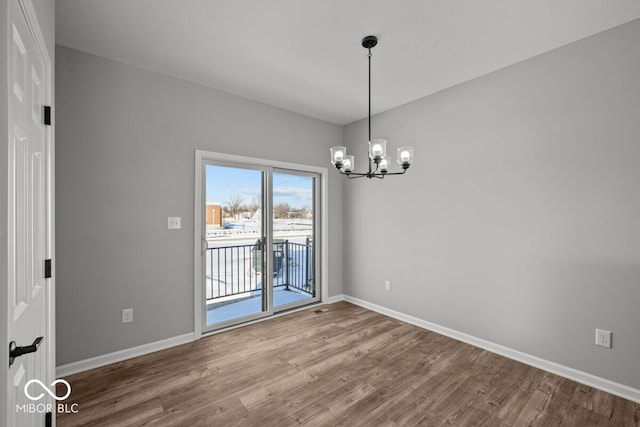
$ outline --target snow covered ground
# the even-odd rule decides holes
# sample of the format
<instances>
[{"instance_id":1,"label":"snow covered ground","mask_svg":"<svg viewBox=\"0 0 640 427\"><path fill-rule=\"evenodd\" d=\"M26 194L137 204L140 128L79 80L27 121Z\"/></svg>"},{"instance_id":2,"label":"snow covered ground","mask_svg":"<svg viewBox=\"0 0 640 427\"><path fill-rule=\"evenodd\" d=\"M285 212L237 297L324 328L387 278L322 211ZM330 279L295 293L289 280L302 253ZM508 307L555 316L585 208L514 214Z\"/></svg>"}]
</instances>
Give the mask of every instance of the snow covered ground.
<instances>
[{"instance_id":1,"label":"snow covered ground","mask_svg":"<svg viewBox=\"0 0 640 427\"><path fill-rule=\"evenodd\" d=\"M208 249L206 255L206 277L207 319L208 324L256 313L261 310L260 293L262 286L262 277L261 266L257 265L261 252L256 244L261 234L256 221L245 220L235 224L233 228L208 230L207 235ZM306 264L313 261L312 248L307 248L307 240L313 233L311 220L277 220L274 224L274 243L274 257L273 261L276 271L273 278L274 288L274 306L310 298L313 293L313 271ZM287 291L283 286L287 280L289 284L310 291L310 293L301 292L291 287ZM291 244L285 246L282 242L286 240Z\"/></svg>"}]
</instances>

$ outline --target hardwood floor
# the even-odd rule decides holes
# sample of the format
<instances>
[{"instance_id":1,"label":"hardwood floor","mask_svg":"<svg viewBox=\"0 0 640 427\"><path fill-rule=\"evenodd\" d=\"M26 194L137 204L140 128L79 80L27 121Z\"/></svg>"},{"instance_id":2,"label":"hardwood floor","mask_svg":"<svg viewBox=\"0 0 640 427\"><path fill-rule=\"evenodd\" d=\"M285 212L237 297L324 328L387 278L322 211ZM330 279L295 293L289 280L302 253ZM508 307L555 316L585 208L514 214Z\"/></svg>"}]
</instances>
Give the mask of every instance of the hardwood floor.
<instances>
[{"instance_id":1,"label":"hardwood floor","mask_svg":"<svg viewBox=\"0 0 640 427\"><path fill-rule=\"evenodd\" d=\"M67 377L73 391L66 403L78 403L78 413L58 415L58 426L290 426L296 425L365 426L461 425L466 426L640 426L640 405L629 401L345 302L341 302L294 313L205 338L195 342Z\"/></svg>"}]
</instances>

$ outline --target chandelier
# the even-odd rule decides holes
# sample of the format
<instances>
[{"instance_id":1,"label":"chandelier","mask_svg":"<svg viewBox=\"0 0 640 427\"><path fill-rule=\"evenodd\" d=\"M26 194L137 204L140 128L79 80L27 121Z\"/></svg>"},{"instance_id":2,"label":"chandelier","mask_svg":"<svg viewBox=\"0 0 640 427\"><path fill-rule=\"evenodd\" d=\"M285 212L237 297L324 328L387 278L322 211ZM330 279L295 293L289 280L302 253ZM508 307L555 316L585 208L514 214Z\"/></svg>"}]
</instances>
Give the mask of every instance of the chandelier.
<instances>
[{"instance_id":1,"label":"chandelier","mask_svg":"<svg viewBox=\"0 0 640 427\"><path fill-rule=\"evenodd\" d=\"M402 172L389 172L389 166L390 160L387 154L386 145L387 141L384 139L371 139L371 49L376 46L378 40L376 36L371 35L362 38L362 46L368 50L368 133L369 141L368 172L354 172L355 163L355 159L353 155L347 155L347 150L345 146L335 146L330 149L331 161L340 174L346 175L349 179L362 177L383 179L386 175L403 175L413 162L414 151L413 147L405 146L397 149L397 162L402 168Z\"/></svg>"}]
</instances>

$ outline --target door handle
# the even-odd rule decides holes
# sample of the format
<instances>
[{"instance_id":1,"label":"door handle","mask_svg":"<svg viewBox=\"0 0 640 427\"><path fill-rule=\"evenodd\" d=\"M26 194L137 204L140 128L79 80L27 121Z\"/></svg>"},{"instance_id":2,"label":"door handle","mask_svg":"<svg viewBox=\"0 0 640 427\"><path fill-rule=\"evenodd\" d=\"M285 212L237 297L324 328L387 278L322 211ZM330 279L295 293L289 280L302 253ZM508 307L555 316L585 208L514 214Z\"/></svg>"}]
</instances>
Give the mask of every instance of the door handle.
<instances>
[{"instance_id":1,"label":"door handle","mask_svg":"<svg viewBox=\"0 0 640 427\"><path fill-rule=\"evenodd\" d=\"M9 345L9 367L13 364L16 358L25 354L33 353L37 351L44 337L37 337L31 345L27 346L17 346L15 341L11 341Z\"/></svg>"},{"instance_id":2,"label":"door handle","mask_svg":"<svg viewBox=\"0 0 640 427\"><path fill-rule=\"evenodd\" d=\"M208 241L203 237L201 237L201 254L204 255L208 249Z\"/></svg>"}]
</instances>

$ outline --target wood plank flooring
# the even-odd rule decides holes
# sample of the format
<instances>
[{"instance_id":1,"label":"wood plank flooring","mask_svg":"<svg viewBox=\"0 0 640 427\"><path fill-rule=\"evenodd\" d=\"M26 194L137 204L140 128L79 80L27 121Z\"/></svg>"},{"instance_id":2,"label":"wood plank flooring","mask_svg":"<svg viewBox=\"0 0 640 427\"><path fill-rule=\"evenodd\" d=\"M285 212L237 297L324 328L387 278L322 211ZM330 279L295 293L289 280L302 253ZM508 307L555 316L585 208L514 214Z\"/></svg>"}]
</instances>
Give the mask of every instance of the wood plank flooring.
<instances>
[{"instance_id":1,"label":"wood plank flooring","mask_svg":"<svg viewBox=\"0 0 640 427\"><path fill-rule=\"evenodd\" d=\"M195 342L67 377L73 392L65 403L78 403L78 413L58 415L58 426L317 426L434 426L449 425L472 426L640 426L640 405L351 304L341 302L294 313L205 338Z\"/></svg>"}]
</instances>

